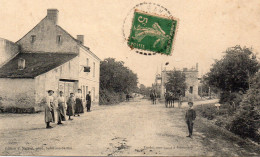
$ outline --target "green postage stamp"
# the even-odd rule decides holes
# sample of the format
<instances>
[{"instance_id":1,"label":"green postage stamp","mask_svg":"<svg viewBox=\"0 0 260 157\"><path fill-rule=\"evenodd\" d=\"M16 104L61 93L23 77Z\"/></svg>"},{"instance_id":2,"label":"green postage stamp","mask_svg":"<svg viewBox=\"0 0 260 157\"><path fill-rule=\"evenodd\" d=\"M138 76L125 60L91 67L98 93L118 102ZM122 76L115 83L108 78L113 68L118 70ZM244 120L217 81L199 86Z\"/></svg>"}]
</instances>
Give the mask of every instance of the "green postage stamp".
<instances>
[{"instance_id":1,"label":"green postage stamp","mask_svg":"<svg viewBox=\"0 0 260 157\"><path fill-rule=\"evenodd\" d=\"M133 48L150 51L167 55L171 54L172 47L177 25L177 20L175 20L171 18L147 13L137 10L135 10L130 35L128 42L128 47Z\"/></svg>"}]
</instances>

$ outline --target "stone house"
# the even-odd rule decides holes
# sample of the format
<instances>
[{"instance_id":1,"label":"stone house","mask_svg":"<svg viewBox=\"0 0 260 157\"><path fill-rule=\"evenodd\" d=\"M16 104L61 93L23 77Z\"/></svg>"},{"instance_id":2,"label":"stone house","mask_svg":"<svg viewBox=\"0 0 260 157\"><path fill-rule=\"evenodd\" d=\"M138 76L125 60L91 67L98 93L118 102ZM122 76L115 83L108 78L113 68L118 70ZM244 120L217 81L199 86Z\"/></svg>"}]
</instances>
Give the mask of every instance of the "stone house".
<instances>
[{"instance_id":1,"label":"stone house","mask_svg":"<svg viewBox=\"0 0 260 157\"><path fill-rule=\"evenodd\" d=\"M59 91L63 91L68 98L70 92L76 92L78 88L82 89L82 94L85 99L86 92L91 91L92 97L94 104L99 102L99 86L100 60L88 47L84 46L84 35L77 35L77 40L66 31L58 25L58 9L47 9L47 16L40 21L37 25L19 40L15 43L12 42L5 39L0 39L0 96L5 104L19 105L19 102L25 101L31 105L37 105L47 94L47 90L51 89L55 91L56 96Z\"/></svg>"},{"instance_id":2,"label":"stone house","mask_svg":"<svg viewBox=\"0 0 260 157\"><path fill-rule=\"evenodd\" d=\"M185 68L184 67L182 71L180 71L184 73L186 78L185 83L186 81L187 88L185 91L185 99L188 100L192 100L197 99L199 98L198 89L199 87L198 64L196 64L196 68L190 68L192 69ZM171 72L170 71L162 70L161 73L161 75L159 74L156 75L155 83L153 85L155 90L156 88L159 92L160 90L160 97L163 98L164 98L164 93L166 92L165 85L166 81L167 83L167 73Z\"/></svg>"}]
</instances>

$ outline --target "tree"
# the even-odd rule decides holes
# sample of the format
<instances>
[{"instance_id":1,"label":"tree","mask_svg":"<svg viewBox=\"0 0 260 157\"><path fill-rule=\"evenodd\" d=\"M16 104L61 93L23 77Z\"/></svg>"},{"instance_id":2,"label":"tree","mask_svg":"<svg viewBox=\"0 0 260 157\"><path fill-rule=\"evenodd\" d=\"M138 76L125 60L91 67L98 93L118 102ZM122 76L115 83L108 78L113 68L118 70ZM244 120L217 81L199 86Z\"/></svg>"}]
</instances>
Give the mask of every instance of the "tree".
<instances>
[{"instance_id":1,"label":"tree","mask_svg":"<svg viewBox=\"0 0 260 157\"><path fill-rule=\"evenodd\" d=\"M141 84L140 83L139 92L139 93L145 96L149 96L150 94L151 89L152 91L152 87L146 87L145 85Z\"/></svg>"},{"instance_id":2,"label":"tree","mask_svg":"<svg viewBox=\"0 0 260 157\"><path fill-rule=\"evenodd\" d=\"M113 58L107 58L103 61L101 62L100 69L100 85L101 89L107 89L112 90L116 92L122 92L127 93L125 92L130 92L136 89L138 81L137 74L133 73L133 71L129 69L130 68L124 66L124 62L120 61L115 61L115 59Z\"/></svg>"},{"instance_id":3,"label":"tree","mask_svg":"<svg viewBox=\"0 0 260 157\"><path fill-rule=\"evenodd\" d=\"M187 86L185 82L186 78L184 73L180 71L174 70L167 73L168 80L165 84L166 91L167 91L171 92L175 94L179 93L183 95L185 94L185 89L186 91Z\"/></svg>"},{"instance_id":4,"label":"tree","mask_svg":"<svg viewBox=\"0 0 260 157\"><path fill-rule=\"evenodd\" d=\"M247 47L241 48L240 46L237 46L229 48L224 52L225 54L222 59L218 60L217 59L210 70L210 72L206 74L206 80L208 81L209 85L217 88L224 92L238 92L241 90L246 91L249 87L249 80L259 69L259 64L256 58L256 56L252 51L252 49L246 48Z\"/></svg>"},{"instance_id":5,"label":"tree","mask_svg":"<svg viewBox=\"0 0 260 157\"><path fill-rule=\"evenodd\" d=\"M203 97L204 96L211 96L213 93L213 95L217 95L219 93L218 89L219 90L218 88L212 86L210 87L208 82L206 78L204 77L206 76L203 76L200 82L199 87L199 92L198 90L199 96Z\"/></svg>"}]
</instances>

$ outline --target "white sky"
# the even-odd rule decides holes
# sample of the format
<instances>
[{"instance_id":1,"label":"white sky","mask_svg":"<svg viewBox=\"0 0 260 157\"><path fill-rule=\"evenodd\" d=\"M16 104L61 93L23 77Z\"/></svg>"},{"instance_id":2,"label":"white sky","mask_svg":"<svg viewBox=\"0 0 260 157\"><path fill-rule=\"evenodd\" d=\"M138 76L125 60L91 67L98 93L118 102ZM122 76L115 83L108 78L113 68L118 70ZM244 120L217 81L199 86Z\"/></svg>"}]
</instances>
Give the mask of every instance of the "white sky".
<instances>
[{"instance_id":1,"label":"white sky","mask_svg":"<svg viewBox=\"0 0 260 157\"><path fill-rule=\"evenodd\" d=\"M199 69L200 73L206 73L215 59L219 59L223 54L222 52L228 47L238 45L252 47L258 53L260 49L260 1L256 0L217 0L213 1L201 0L178 0L145 1L107 0L46 0L36 0L32 1L26 0L0 0L0 17L1 21L0 28L0 37L10 40L15 42L24 35L46 16L47 8L57 8L59 11L59 25L75 37L79 34L85 35L85 45L89 47L98 56L102 59L112 57L125 62L139 77L139 83L150 85L154 82L156 72L161 70L161 64L167 62L171 63L167 66L167 70L175 67L179 68L195 66L197 61L199 64ZM129 48L123 38L122 32L123 26L123 22L126 17L128 12L137 4L142 2L155 2L167 8L173 16L179 18L179 28L177 32L176 39L172 56L169 57L160 55L150 56L144 56L136 53Z\"/></svg>"}]
</instances>

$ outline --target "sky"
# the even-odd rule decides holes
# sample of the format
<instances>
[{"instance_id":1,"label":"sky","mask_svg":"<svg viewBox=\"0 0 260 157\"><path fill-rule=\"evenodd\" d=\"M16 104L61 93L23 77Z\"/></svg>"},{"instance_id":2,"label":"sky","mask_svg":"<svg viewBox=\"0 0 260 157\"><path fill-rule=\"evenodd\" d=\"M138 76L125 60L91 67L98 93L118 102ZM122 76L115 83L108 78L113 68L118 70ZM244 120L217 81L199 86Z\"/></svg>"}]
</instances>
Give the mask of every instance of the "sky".
<instances>
[{"instance_id":1,"label":"sky","mask_svg":"<svg viewBox=\"0 0 260 157\"><path fill-rule=\"evenodd\" d=\"M182 0L140 1L134 0L130 1L124 0L44 0L0 0L0 17L1 21L0 28L0 38L4 38L15 42L21 38L45 17L49 8L55 8L59 10L59 20L58 24L73 36L80 35L85 35L85 45L101 59L109 57L115 58L119 61L124 61L126 65L138 75L139 83L148 86L154 83L156 73L160 73L161 69L165 69L169 70L175 67L181 69L185 67L189 68L194 67L198 62L199 66L199 75L204 74L208 72L215 59L220 59L227 48L238 45L250 47L257 53L260 51L260 1L256 0L252 0L248 1L244 0ZM124 26L124 20L134 17L130 11L136 5L143 2L155 3L167 8L173 16L179 19L179 23L171 56L159 55L147 56L136 53L128 47L123 35L123 32L127 29ZM170 64L165 66L166 61Z\"/></svg>"}]
</instances>

